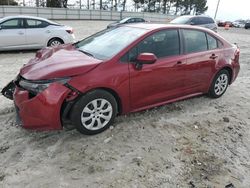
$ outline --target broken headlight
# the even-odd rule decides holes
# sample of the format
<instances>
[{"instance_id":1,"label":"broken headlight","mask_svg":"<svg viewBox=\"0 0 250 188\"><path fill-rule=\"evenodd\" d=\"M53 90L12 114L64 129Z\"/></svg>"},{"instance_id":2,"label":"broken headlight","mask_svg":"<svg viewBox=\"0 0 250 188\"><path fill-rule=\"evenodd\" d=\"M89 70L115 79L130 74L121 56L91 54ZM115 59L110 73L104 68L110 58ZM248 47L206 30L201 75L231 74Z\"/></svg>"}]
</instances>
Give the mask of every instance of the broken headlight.
<instances>
[{"instance_id":1,"label":"broken headlight","mask_svg":"<svg viewBox=\"0 0 250 188\"><path fill-rule=\"evenodd\" d=\"M19 85L20 87L33 93L33 94L37 94L43 91L47 88L48 88L50 84L55 83L55 82L63 84L67 83L70 79L71 78L58 78L60 79L44 80L37 81L23 80L25 79L20 80Z\"/></svg>"}]
</instances>

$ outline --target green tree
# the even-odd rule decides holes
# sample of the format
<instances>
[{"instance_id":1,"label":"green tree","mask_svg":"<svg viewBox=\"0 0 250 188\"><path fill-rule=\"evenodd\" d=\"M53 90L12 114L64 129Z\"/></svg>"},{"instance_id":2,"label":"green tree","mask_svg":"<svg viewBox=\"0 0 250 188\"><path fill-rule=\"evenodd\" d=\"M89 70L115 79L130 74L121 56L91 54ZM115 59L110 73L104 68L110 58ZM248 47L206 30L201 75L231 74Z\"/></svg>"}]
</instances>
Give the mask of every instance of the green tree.
<instances>
[{"instance_id":1,"label":"green tree","mask_svg":"<svg viewBox=\"0 0 250 188\"><path fill-rule=\"evenodd\" d=\"M208 7L207 4L207 0L195 0L194 8L195 10L195 14L197 15L202 14L207 11Z\"/></svg>"},{"instance_id":2,"label":"green tree","mask_svg":"<svg viewBox=\"0 0 250 188\"><path fill-rule=\"evenodd\" d=\"M209 8L205 5L207 4L207 0L172 0L174 3L174 5L176 8L175 14L178 14L185 15L193 13L194 14L202 14Z\"/></svg>"},{"instance_id":3,"label":"green tree","mask_svg":"<svg viewBox=\"0 0 250 188\"><path fill-rule=\"evenodd\" d=\"M67 6L68 0L47 0L46 4L48 8L49 7L56 7L63 8L67 8Z\"/></svg>"},{"instance_id":4,"label":"green tree","mask_svg":"<svg viewBox=\"0 0 250 188\"><path fill-rule=\"evenodd\" d=\"M169 1L171 0L164 0L162 1L163 7L163 14L166 14L167 10L167 3L171 2Z\"/></svg>"},{"instance_id":5,"label":"green tree","mask_svg":"<svg viewBox=\"0 0 250 188\"><path fill-rule=\"evenodd\" d=\"M15 6L19 4L14 0L1 0L0 3L0 5L11 5Z\"/></svg>"}]
</instances>

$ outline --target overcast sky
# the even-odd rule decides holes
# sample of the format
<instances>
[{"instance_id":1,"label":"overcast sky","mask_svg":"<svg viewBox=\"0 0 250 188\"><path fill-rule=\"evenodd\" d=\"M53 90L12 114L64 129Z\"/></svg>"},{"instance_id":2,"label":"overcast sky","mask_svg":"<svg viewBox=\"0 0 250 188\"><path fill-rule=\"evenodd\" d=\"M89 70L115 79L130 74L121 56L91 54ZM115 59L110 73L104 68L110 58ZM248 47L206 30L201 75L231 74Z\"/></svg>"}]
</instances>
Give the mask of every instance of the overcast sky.
<instances>
[{"instance_id":1,"label":"overcast sky","mask_svg":"<svg viewBox=\"0 0 250 188\"><path fill-rule=\"evenodd\" d=\"M220 0L220 4L219 9L216 20L233 21L239 19L250 19L250 0ZM208 16L214 17L218 0L207 0L208 10L205 14L210 15ZM133 4L133 0L127 0L127 4L128 6L132 6ZM73 4L77 2L78 1L79 3L79 0L68 0L68 3ZM35 3L35 0L25 0L26 3L31 2ZM82 2L82 4L86 4L87 0L81 0ZM18 0L19 2L23 2L23 0ZM94 0L97 2L99 2L99 0ZM103 0L103 2L105 1L109 1L107 0ZM120 1L124 1L122 0L117 0ZM89 0L90 2L92 1L90 0Z\"/></svg>"},{"instance_id":2,"label":"overcast sky","mask_svg":"<svg viewBox=\"0 0 250 188\"><path fill-rule=\"evenodd\" d=\"M216 20L221 20L228 21L226 20L233 21L239 19L250 19L250 0L220 0L220 3L218 12ZM206 14L212 16L210 17L214 17L218 0L207 0L208 10L206 13Z\"/></svg>"},{"instance_id":3,"label":"overcast sky","mask_svg":"<svg viewBox=\"0 0 250 188\"><path fill-rule=\"evenodd\" d=\"M239 19L250 19L250 0L220 0L220 4L217 16L217 18L215 19L227 21L233 21ZM212 17L214 17L218 0L207 0L208 10L206 13L208 15ZM132 5L133 0L127 0L127 5ZM76 2L76 0L69 0L70 3ZM82 0L83 5L85 2L86 4L86 0ZM96 0L97 3L100 0ZM103 0L104 3L105 0ZM119 0L121 1L123 0Z\"/></svg>"}]
</instances>

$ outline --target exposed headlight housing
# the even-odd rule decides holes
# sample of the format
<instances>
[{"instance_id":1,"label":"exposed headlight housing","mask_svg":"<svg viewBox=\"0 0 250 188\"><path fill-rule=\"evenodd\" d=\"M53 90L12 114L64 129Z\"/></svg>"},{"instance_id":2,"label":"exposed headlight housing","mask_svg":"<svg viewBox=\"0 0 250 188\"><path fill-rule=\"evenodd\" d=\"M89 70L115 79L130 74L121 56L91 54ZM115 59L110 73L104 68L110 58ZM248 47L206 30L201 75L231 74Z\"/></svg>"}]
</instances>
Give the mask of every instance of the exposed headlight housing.
<instances>
[{"instance_id":1,"label":"exposed headlight housing","mask_svg":"<svg viewBox=\"0 0 250 188\"><path fill-rule=\"evenodd\" d=\"M63 84L67 83L70 79L71 78L56 78L58 79L45 80L33 81L22 79L19 81L19 86L31 92L36 95L37 94L43 91L47 88L48 88L50 84L55 83L55 82Z\"/></svg>"}]
</instances>

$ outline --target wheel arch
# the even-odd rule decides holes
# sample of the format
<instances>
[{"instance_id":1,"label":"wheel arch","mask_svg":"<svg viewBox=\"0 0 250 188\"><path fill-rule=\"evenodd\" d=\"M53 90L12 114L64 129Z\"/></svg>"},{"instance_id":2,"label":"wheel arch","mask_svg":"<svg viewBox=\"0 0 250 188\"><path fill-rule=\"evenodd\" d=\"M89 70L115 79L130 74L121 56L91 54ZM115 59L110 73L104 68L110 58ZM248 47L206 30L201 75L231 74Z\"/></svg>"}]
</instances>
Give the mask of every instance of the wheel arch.
<instances>
[{"instance_id":1,"label":"wheel arch","mask_svg":"<svg viewBox=\"0 0 250 188\"><path fill-rule=\"evenodd\" d=\"M214 79L218 73L222 70L227 70L229 73L229 77L230 81L229 79L229 85L231 85L233 76L233 69L229 66L223 66L225 67L218 68L218 69L211 78L208 86L207 91L208 92L211 85Z\"/></svg>"},{"instance_id":2,"label":"wheel arch","mask_svg":"<svg viewBox=\"0 0 250 188\"><path fill-rule=\"evenodd\" d=\"M81 96L86 94L87 93L91 92L95 90L102 90L107 92L111 94L115 99L117 103L118 110L118 114L122 114L122 104L121 99L117 92L114 90L110 88L104 87L97 87L99 88L94 88L90 90L86 91L85 92L81 94L73 100L72 101L68 101L64 100L63 104L61 106L61 119L68 119L71 109L75 103L79 100Z\"/></svg>"},{"instance_id":3,"label":"wheel arch","mask_svg":"<svg viewBox=\"0 0 250 188\"><path fill-rule=\"evenodd\" d=\"M102 87L98 87L100 88L96 88L89 91L87 92L90 92L94 90L103 90L113 95L117 103L118 110L118 114L121 114L122 112L122 104L121 99L118 93L114 90L110 88Z\"/></svg>"},{"instance_id":4,"label":"wheel arch","mask_svg":"<svg viewBox=\"0 0 250 188\"><path fill-rule=\"evenodd\" d=\"M227 66L222 68L218 71L218 72L222 70L227 70L229 74L229 86L232 82L233 75L233 71L231 67Z\"/></svg>"}]
</instances>

